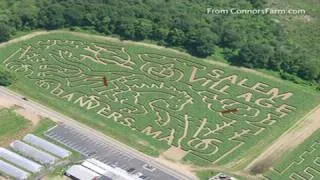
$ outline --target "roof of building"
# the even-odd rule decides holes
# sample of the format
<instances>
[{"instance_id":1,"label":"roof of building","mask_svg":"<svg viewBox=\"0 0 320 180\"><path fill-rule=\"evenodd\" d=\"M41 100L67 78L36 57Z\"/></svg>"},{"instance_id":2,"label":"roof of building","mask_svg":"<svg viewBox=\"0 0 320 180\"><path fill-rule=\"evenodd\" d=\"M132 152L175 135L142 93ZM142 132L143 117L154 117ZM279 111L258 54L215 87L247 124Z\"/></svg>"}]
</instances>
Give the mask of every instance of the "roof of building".
<instances>
[{"instance_id":1,"label":"roof of building","mask_svg":"<svg viewBox=\"0 0 320 180\"><path fill-rule=\"evenodd\" d=\"M27 179L30 175L30 174L10 164L4 161L0 160L0 172L2 172L14 178L19 180L23 180Z\"/></svg>"},{"instance_id":2,"label":"roof of building","mask_svg":"<svg viewBox=\"0 0 320 180\"><path fill-rule=\"evenodd\" d=\"M52 143L37 136L31 134L27 134L22 140L34 146L44 150L60 158L65 158L71 155L71 152Z\"/></svg>"},{"instance_id":3,"label":"roof of building","mask_svg":"<svg viewBox=\"0 0 320 180\"><path fill-rule=\"evenodd\" d=\"M142 180L137 175L128 173L128 172L123 169L122 169L118 167L112 167L101 162L93 158L92 158L85 160L91 164L91 165L99 167L99 168L104 170L105 172L103 175L110 178L114 180Z\"/></svg>"},{"instance_id":4,"label":"roof of building","mask_svg":"<svg viewBox=\"0 0 320 180\"><path fill-rule=\"evenodd\" d=\"M106 176L102 176L97 180L113 180L113 179Z\"/></svg>"},{"instance_id":5,"label":"roof of building","mask_svg":"<svg viewBox=\"0 0 320 180\"><path fill-rule=\"evenodd\" d=\"M97 174L104 175L107 171L107 170L100 167L96 165L91 163L92 162L86 161L85 160L82 164L82 166L83 166L93 171L99 173Z\"/></svg>"},{"instance_id":6,"label":"roof of building","mask_svg":"<svg viewBox=\"0 0 320 180\"><path fill-rule=\"evenodd\" d=\"M0 157L9 162L24 169L33 173L36 173L42 170L43 168L43 166L20 155L10 151L4 148L1 148L0 146Z\"/></svg>"},{"instance_id":7,"label":"roof of building","mask_svg":"<svg viewBox=\"0 0 320 180\"><path fill-rule=\"evenodd\" d=\"M80 180L93 180L97 179L101 177L102 176L95 172L94 172L91 170L87 169L87 168L80 165L74 165L66 171L66 175L71 176Z\"/></svg>"},{"instance_id":8,"label":"roof of building","mask_svg":"<svg viewBox=\"0 0 320 180\"><path fill-rule=\"evenodd\" d=\"M25 156L29 157L38 162L41 164L54 164L58 159L55 157L47 153L29 145L21 141L17 140L13 142L10 145L13 149L14 150Z\"/></svg>"}]
</instances>

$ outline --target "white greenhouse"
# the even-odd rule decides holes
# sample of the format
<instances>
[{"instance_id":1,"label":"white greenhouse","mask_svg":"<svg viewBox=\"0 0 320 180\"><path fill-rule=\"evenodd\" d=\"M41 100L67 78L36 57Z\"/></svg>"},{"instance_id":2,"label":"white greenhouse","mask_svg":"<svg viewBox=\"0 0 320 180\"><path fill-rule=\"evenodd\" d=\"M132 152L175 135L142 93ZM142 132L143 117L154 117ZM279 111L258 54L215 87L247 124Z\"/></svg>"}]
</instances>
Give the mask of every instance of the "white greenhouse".
<instances>
[{"instance_id":1,"label":"white greenhouse","mask_svg":"<svg viewBox=\"0 0 320 180\"><path fill-rule=\"evenodd\" d=\"M9 162L26 170L33 173L37 173L41 171L43 168L43 166L24 157L20 155L10 151L4 148L1 148L0 146L0 158L1 158Z\"/></svg>"},{"instance_id":2,"label":"white greenhouse","mask_svg":"<svg viewBox=\"0 0 320 180\"><path fill-rule=\"evenodd\" d=\"M27 178L31 175L30 174L10 164L1 160L0 161L0 172L4 173L6 175L13 177L13 178L18 180L22 180L29 179Z\"/></svg>"},{"instance_id":3,"label":"white greenhouse","mask_svg":"<svg viewBox=\"0 0 320 180\"><path fill-rule=\"evenodd\" d=\"M47 153L40 150L25 143L18 140L17 140L10 144L10 145L12 149L27 157L31 158L41 164L46 165L50 165L54 164L57 160L57 158Z\"/></svg>"},{"instance_id":4,"label":"white greenhouse","mask_svg":"<svg viewBox=\"0 0 320 180\"><path fill-rule=\"evenodd\" d=\"M103 175L107 173L108 171L98 166L87 161L84 161L81 165L93 171L99 173L97 174Z\"/></svg>"},{"instance_id":5,"label":"white greenhouse","mask_svg":"<svg viewBox=\"0 0 320 180\"><path fill-rule=\"evenodd\" d=\"M44 150L60 158L65 158L71 155L71 152L64 149L48 141L31 134L27 134L22 140L36 147Z\"/></svg>"},{"instance_id":6,"label":"white greenhouse","mask_svg":"<svg viewBox=\"0 0 320 180\"><path fill-rule=\"evenodd\" d=\"M80 165L73 165L72 167L67 170L65 174L69 177L73 179L84 180L95 180L100 178L102 176Z\"/></svg>"}]
</instances>

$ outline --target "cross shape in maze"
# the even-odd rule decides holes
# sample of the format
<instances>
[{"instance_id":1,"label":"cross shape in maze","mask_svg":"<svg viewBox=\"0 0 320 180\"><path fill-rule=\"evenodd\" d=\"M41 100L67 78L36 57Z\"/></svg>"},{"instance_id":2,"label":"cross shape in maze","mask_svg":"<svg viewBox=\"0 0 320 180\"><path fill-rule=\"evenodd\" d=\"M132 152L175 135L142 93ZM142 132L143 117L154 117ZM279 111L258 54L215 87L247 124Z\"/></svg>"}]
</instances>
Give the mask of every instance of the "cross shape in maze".
<instances>
[{"instance_id":1,"label":"cross shape in maze","mask_svg":"<svg viewBox=\"0 0 320 180\"><path fill-rule=\"evenodd\" d=\"M284 169L280 170L276 168L272 170L274 177L282 178L286 178L294 180L316 180L320 178L320 142L316 141L302 153L298 156L296 160L290 164Z\"/></svg>"}]
</instances>

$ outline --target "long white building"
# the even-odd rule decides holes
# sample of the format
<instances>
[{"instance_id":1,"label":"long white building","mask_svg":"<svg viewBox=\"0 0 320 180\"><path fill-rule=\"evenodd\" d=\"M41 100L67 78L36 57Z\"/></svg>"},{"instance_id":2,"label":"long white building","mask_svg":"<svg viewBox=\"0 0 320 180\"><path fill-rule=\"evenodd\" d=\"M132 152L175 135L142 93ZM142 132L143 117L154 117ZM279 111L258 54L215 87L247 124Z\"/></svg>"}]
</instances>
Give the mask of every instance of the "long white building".
<instances>
[{"instance_id":1,"label":"long white building","mask_svg":"<svg viewBox=\"0 0 320 180\"><path fill-rule=\"evenodd\" d=\"M82 164L88 163L86 164L91 164L89 168L91 167L91 169L97 168L97 169L99 168L104 170L104 173L101 175L103 175L114 180L140 180L142 179L136 176L138 175L128 173L128 172L123 169L122 169L118 167L113 167L103 163L93 158L89 159L88 159Z\"/></svg>"},{"instance_id":2,"label":"long white building","mask_svg":"<svg viewBox=\"0 0 320 180\"><path fill-rule=\"evenodd\" d=\"M101 177L101 175L80 165L73 165L72 167L67 170L65 174L69 177L74 178L80 180L96 180Z\"/></svg>"},{"instance_id":3,"label":"long white building","mask_svg":"<svg viewBox=\"0 0 320 180\"><path fill-rule=\"evenodd\" d=\"M69 170L66 171L66 175L70 177L73 177L81 180L86 178L89 180L95 179L104 180L141 180L143 179L138 177L142 175L143 174L131 174L129 173L125 170L117 167L113 167L103 163L95 159L91 158L92 159L88 159L85 161L80 165L76 165L72 166Z\"/></svg>"},{"instance_id":4,"label":"long white building","mask_svg":"<svg viewBox=\"0 0 320 180\"><path fill-rule=\"evenodd\" d=\"M33 173L37 173L41 171L43 168L43 166L20 155L10 151L4 148L1 148L0 146L0 158L1 158L7 161L28 171Z\"/></svg>"},{"instance_id":5,"label":"long white building","mask_svg":"<svg viewBox=\"0 0 320 180\"><path fill-rule=\"evenodd\" d=\"M37 136L31 134L27 134L23 139L23 141L28 143L35 147L39 148L56 156L63 159L69 157L71 154L71 152L52 143Z\"/></svg>"},{"instance_id":6,"label":"long white building","mask_svg":"<svg viewBox=\"0 0 320 180\"><path fill-rule=\"evenodd\" d=\"M46 165L51 165L55 163L55 162L59 159L47 153L29 145L21 141L17 140L13 142L10 145L13 150L25 156L33 159L41 164Z\"/></svg>"},{"instance_id":7,"label":"long white building","mask_svg":"<svg viewBox=\"0 0 320 180\"><path fill-rule=\"evenodd\" d=\"M4 161L0 160L0 174L1 172L4 173L6 175L7 175L18 180L25 180L29 178L30 174L27 172L25 172L25 171L18 168Z\"/></svg>"}]
</instances>

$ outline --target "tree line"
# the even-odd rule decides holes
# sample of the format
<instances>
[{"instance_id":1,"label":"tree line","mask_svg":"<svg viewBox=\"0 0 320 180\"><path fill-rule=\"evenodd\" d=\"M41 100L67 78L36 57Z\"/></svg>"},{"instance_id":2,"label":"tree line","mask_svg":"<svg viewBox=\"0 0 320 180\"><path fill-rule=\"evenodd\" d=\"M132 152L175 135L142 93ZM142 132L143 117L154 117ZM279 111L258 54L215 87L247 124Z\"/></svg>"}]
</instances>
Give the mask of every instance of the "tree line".
<instances>
[{"instance_id":1,"label":"tree line","mask_svg":"<svg viewBox=\"0 0 320 180\"><path fill-rule=\"evenodd\" d=\"M6 70L5 69L3 66L0 66L0 86L9 86L14 83L16 78L15 77L15 76Z\"/></svg>"},{"instance_id":2,"label":"tree line","mask_svg":"<svg viewBox=\"0 0 320 180\"><path fill-rule=\"evenodd\" d=\"M290 43L281 24L270 16L266 15L232 15L206 14L206 8L215 8L220 9L233 8L246 9L261 8L265 6L265 0L204 0L200 1L194 0L80 0L19 0L15 1L4 0L0 2L0 42L6 41L18 31L26 31L36 29L45 29L50 30L62 28L93 30L106 35L116 34L125 39L138 40L152 40L161 45L180 48L197 57L206 57L214 55L221 55L232 64L252 68L257 68L273 70L279 72L283 78L299 83L305 80L314 84L320 84L320 61L308 54L296 44Z\"/></svg>"}]
</instances>

